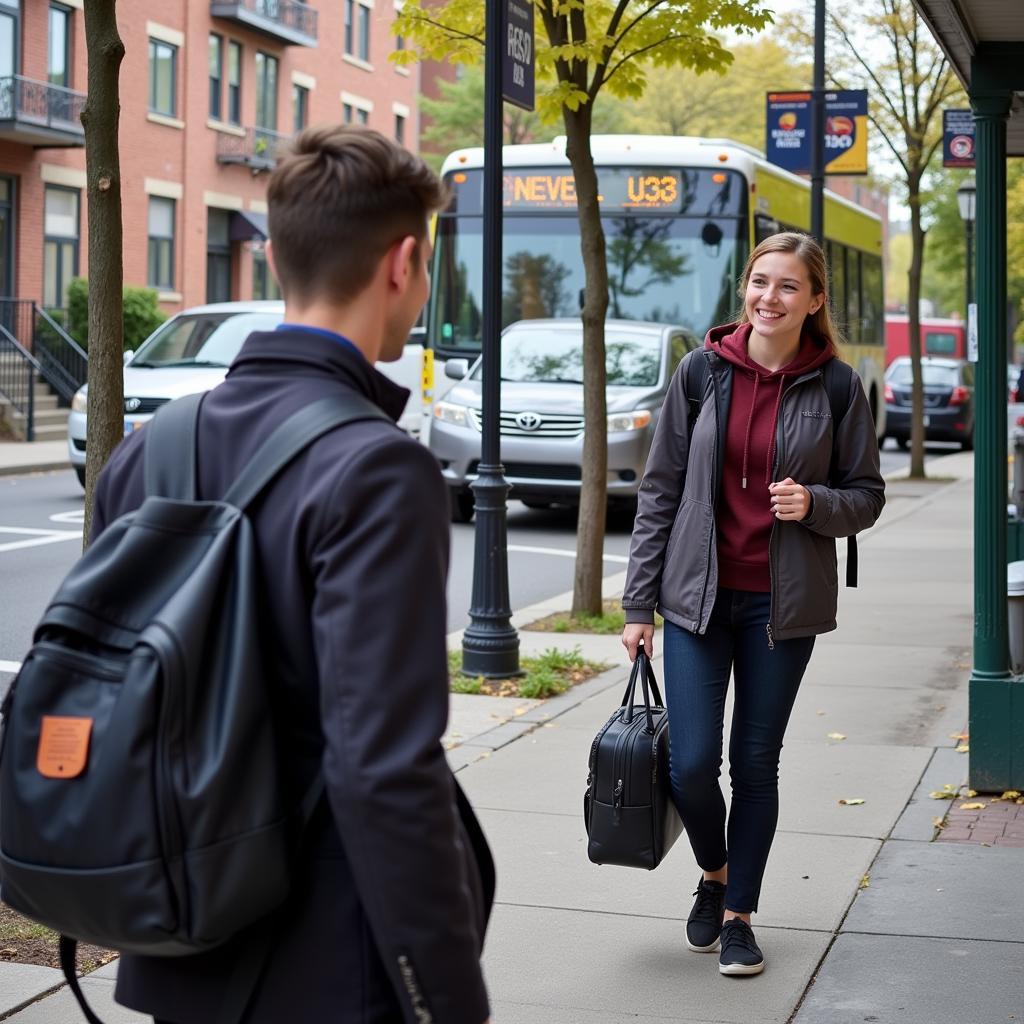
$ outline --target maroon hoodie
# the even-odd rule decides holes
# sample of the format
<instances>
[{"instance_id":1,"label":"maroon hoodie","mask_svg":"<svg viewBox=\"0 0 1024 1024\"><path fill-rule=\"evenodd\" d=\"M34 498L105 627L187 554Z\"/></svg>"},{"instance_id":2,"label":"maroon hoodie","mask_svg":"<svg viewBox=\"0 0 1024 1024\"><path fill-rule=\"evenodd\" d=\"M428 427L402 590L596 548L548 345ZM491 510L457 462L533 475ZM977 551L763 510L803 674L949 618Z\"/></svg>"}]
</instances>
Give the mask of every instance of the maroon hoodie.
<instances>
[{"instance_id":1,"label":"maroon hoodie","mask_svg":"<svg viewBox=\"0 0 1024 1024\"><path fill-rule=\"evenodd\" d=\"M732 378L732 394L726 430L724 466L716 518L720 587L757 592L770 592L769 543L774 519L768 487L773 481L772 474L778 416L786 381L823 366L834 354L826 342L805 333L795 359L777 371L769 371L752 360L747 353L747 343L752 327L751 323L726 325L710 330L704 346L735 366Z\"/></svg>"}]
</instances>

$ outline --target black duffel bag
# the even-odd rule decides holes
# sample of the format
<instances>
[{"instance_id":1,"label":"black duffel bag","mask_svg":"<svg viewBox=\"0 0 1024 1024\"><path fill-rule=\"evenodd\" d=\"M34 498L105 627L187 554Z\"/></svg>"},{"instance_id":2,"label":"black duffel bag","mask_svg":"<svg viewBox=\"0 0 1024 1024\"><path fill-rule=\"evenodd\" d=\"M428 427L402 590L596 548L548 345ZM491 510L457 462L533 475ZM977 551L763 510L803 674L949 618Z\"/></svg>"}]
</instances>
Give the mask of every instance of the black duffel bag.
<instances>
[{"instance_id":1,"label":"black duffel bag","mask_svg":"<svg viewBox=\"0 0 1024 1024\"><path fill-rule=\"evenodd\" d=\"M591 746L587 787L584 799L584 819L589 838L588 855L593 863L655 869L682 832L682 824L670 792L668 718L649 659L641 646L637 654L622 703L598 733ZM642 687L643 705L633 705L638 677Z\"/></svg>"}]
</instances>

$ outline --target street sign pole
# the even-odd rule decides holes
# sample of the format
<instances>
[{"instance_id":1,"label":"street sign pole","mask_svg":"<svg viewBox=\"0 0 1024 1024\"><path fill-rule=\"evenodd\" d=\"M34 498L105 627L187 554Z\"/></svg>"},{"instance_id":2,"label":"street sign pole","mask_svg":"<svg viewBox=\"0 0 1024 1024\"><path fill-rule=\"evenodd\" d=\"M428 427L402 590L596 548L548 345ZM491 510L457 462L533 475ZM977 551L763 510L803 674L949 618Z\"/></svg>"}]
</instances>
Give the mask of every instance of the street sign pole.
<instances>
[{"instance_id":1,"label":"street sign pole","mask_svg":"<svg viewBox=\"0 0 1024 1024\"><path fill-rule=\"evenodd\" d=\"M825 0L815 0L815 27L811 141L811 235L824 247L823 209L825 169L824 147L825 133Z\"/></svg>"},{"instance_id":2,"label":"street sign pole","mask_svg":"<svg viewBox=\"0 0 1024 1024\"><path fill-rule=\"evenodd\" d=\"M470 624L464 631L462 646L462 670L466 675L505 678L519 674L519 636L511 624L507 548L507 497L509 489L500 460L500 346L502 278L503 162L503 76L506 0L486 0L483 217L482 388L482 450L477 479L472 485L475 501L475 542Z\"/></svg>"}]
</instances>

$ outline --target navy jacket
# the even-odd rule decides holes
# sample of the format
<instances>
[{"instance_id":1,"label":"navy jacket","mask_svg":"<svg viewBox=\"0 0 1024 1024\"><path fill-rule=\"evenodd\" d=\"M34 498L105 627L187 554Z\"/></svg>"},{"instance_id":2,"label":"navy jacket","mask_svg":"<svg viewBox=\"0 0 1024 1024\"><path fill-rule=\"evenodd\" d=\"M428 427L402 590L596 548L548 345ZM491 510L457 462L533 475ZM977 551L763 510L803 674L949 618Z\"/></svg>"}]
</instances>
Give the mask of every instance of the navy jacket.
<instances>
[{"instance_id":1,"label":"navy jacket","mask_svg":"<svg viewBox=\"0 0 1024 1024\"><path fill-rule=\"evenodd\" d=\"M328 797L310 828L308 855L245 1024L336 1022L340 1024L483 1024L489 1012L479 959L493 892L493 863L468 803L457 804L456 787L439 740L447 724L446 593L449 536L447 495L436 462L427 450L385 420L346 424L321 437L282 473L250 509L263 569L267 616L280 682L279 720L291 751L289 782L297 802L322 763ZM296 409L343 389L359 390L397 420L408 394L343 345L326 336L284 330L250 335L224 382L204 398L198 436L199 496L219 499L268 435ZM241 943L235 942L209 954L177 959L122 957L116 998L134 1009L180 1024L212 1024ZM92 537L143 499L143 429L120 445L97 483Z\"/></svg>"}]
</instances>

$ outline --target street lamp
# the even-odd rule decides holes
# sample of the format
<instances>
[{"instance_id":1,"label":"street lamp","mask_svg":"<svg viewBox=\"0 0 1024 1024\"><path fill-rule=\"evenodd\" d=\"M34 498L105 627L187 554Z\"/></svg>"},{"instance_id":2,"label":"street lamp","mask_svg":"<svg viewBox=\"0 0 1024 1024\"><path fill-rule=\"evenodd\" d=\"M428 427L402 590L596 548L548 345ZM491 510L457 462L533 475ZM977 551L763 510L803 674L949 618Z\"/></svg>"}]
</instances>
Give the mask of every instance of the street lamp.
<instances>
[{"instance_id":1,"label":"street lamp","mask_svg":"<svg viewBox=\"0 0 1024 1024\"><path fill-rule=\"evenodd\" d=\"M973 241L976 201L976 187L975 180L972 175L957 189L957 199L959 211L965 227L966 251L966 293L965 322L968 318L969 308L973 300Z\"/></svg>"}]
</instances>

